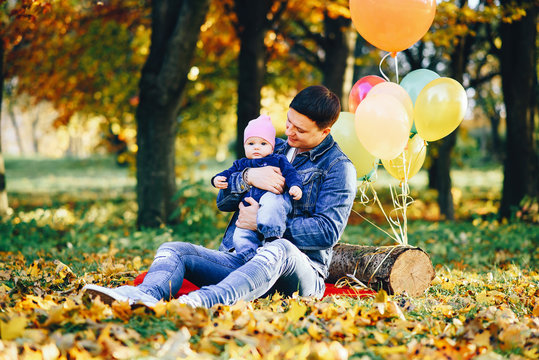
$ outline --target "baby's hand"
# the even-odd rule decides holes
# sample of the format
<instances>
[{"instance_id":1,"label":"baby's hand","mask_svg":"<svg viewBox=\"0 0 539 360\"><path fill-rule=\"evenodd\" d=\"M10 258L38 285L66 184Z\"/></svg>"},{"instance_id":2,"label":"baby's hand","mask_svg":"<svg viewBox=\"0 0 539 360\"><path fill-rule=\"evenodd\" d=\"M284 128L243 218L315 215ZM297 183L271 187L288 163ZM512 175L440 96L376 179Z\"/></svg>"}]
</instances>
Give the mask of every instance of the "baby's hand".
<instances>
[{"instance_id":1,"label":"baby's hand","mask_svg":"<svg viewBox=\"0 0 539 360\"><path fill-rule=\"evenodd\" d=\"M228 186L227 178L224 176L216 176L213 180L214 186L219 189L226 189Z\"/></svg>"},{"instance_id":2,"label":"baby's hand","mask_svg":"<svg viewBox=\"0 0 539 360\"><path fill-rule=\"evenodd\" d=\"M302 191L300 187L296 186L292 186L289 191L289 193L293 198L295 200L300 200L302 196Z\"/></svg>"}]
</instances>

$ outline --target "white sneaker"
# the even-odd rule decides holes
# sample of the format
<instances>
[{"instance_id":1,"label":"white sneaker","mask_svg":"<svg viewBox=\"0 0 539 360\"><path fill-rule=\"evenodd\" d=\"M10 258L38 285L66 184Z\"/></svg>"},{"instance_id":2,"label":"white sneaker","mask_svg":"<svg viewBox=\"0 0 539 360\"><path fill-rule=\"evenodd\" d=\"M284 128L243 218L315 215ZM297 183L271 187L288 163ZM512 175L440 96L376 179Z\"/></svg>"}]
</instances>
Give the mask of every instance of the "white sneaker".
<instances>
[{"instance_id":1,"label":"white sneaker","mask_svg":"<svg viewBox=\"0 0 539 360\"><path fill-rule=\"evenodd\" d=\"M101 301L109 305L115 301L122 302L128 302L132 306L139 304L152 308L158 301L158 300L142 291L136 287L132 286L123 286L116 288L109 288L91 284L88 284L82 289L92 297L100 297Z\"/></svg>"}]
</instances>

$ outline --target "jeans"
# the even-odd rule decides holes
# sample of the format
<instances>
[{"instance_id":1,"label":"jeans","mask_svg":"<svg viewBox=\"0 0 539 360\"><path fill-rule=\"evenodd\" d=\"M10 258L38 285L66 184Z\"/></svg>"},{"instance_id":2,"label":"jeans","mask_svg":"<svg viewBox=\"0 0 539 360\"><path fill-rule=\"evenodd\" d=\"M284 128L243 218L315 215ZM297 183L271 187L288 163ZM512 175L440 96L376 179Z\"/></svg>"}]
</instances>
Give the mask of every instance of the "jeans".
<instances>
[{"instance_id":1,"label":"jeans","mask_svg":"<svg viewBox=\"0 0 539 360\"><path fill-rule=\"evenodd\" d=\"M265 239L277 237L278 238L282 237L286 229L287 216L292 208L290 196L286 193L279 195L270 192L266 192L260 199L259 203L260 207L257 213L257 225L258 231L251 230L240 228L236 228L234 232L233 239L234 247L237 253L244 257L246 261L250 260L256 253L256 249L262 245L262 241L259 237L260 233L264 240Z\"/></svg>"},{"instance_id":2,"label":"jeans","mask_svg":"<svg viewBox=\"0 0 539 360\"><path fill-rule=\"evenodd\" d=\"M256 251L256 255L249 261L236 253L218 251L187 243L171 242L161 245L150 268L139 289L158 299L169 299L180 289L184 277L201 288L185 296L188 303L208 308L216 304L232 305L239 300L250 301L277 291L288 296L298 291L300 296L309 296L322 297L324 290L324 279L313 267L307 256L285 238L266 243Z\"/></svg>"}]
</instances>

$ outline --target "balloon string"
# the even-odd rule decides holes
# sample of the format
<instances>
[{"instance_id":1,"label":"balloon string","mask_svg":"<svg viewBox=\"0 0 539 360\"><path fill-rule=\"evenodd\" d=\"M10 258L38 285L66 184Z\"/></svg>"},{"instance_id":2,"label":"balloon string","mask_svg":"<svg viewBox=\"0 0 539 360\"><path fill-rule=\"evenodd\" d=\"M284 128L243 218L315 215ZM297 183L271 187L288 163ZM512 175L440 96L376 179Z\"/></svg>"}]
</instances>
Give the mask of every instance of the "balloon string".
<instances>
[{"instance_id":1,"label":"balloon string","mask_svg":"<svg viewBox=\"0 0 539 360\"><path fill-rule=\"evenodd\" d=\"M395 236L394 240L395 240L400 244L402 245L403 243L401 238L393 226L395 224L391 219L386 213L377 195L378 194L370 182L369 184L370 188L373 194L373 202L377 203L384 216L388 222L392 231ZM397 225L398 228L401 225Z\"/></svg>"},{"instance_id":2,"label":"balloon string","mask_svg":"<svg viewBox=\"0 0 539 360\"><path fill-rule=\"evenodd\" d=\"M398 53L395 53L394 60L395 58L395 64L396 78L396 82L397 84L399 83L399 79L398 62Z\"/></svg>"},{"instance_id":3,"label":"balloon string","mask_svg":"<svg viewBox=\"0 0 539 360\"><path fill-rule=\"evenodd\" d=\"M382 69L382 64L387 57L390 56L390 53L387 53L381 60L379 66L379 70L382 75L386 81L390 81L390 79L385 74Z\"/></svg>"},{"instance_id":4,"label":"balloon string","mask_svg":"<svg viewBox=\"0 0 539 360\"><path fill-rule=\"evenodd\" d=\"M390 81L389 77L384 73L382 69L382 65L384 61L387 57L391 55L391 53L387 53L381 60L379 64L379 70L382 75L386 81ZM399 83L399 79L398 62L398 53L396 53L394 57L395 61L395 66L396 80L397 84Z\"/></svg>"}]
</instances>

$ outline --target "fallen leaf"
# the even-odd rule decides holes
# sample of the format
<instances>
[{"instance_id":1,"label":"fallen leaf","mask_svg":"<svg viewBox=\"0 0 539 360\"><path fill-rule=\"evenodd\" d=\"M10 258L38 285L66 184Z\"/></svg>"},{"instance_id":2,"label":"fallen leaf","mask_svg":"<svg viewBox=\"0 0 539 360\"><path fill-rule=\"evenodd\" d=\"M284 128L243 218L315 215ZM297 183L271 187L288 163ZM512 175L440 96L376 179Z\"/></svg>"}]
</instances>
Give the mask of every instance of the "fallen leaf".
<instances>
[{"instance_id":1,"label":"fallen leaf","mask_svg":"<svg viewBox=\"0 0 539 360\"><path fill-rule=\"evenodd\" d=\"M15 339L22 336L26 327L28 321L25 317L19 316L13 318L6 322L0 320L0 327L1 339L7 341Z\"/></svg>"}]
</instances>

